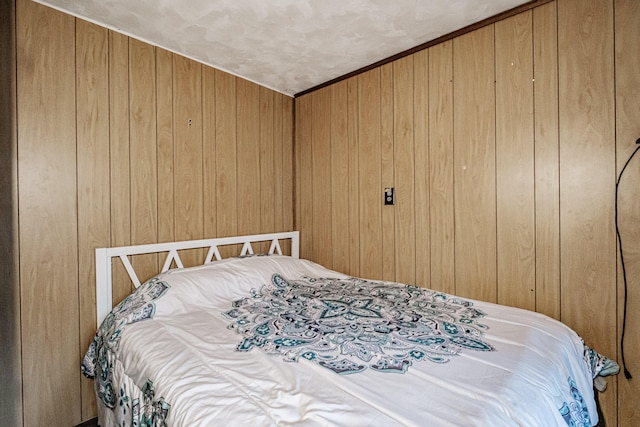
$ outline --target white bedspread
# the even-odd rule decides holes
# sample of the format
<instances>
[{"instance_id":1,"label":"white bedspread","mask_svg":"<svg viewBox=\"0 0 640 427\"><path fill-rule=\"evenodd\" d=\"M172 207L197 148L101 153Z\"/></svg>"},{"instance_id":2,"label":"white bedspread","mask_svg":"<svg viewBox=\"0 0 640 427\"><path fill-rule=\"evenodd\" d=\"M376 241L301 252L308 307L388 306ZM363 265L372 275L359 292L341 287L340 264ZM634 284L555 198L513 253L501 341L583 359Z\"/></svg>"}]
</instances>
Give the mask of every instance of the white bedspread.
<instances>
[{"instance_id":1,"label":"white bedspread","mask_svg":"<svg viewBox=\"0 0 640 427\"><path fill-rule=\"evenodd\" d=\"M383 426L404 425L429 426L566 426L573 415L576 426L597 424L598 418L592 388L593 371L583 357L584 346L580 336L563 324L538 313L482 302L469 300L473 308L485 314L476 323L483 325L481 340L492 347L492 351L475 351L464 348L441 363L415 359L404 373L381 372L371 368L344 376L302 357L288 362L283 354L269 354L260 347L238 352L237 347L245 338L234 328L228 328L233 321L226 313L233 309L232 302L248 298L277 274L287 280L296 280L304 276L322 278L348 278L311 262L282 256L257 256L223 260L206 266L170 271L159 276L155 282L168 285L163 294L159 291L129 318L152 317L140 321L124 323L111 329L111 336L100 336L85 360L86 369L114 386L107 394L114 409L101 405L100 418L103 425L126 423L150 408L167 413L166 424L172 426L293 426L310 425ZM100 367L90 366L92 358Z\"/></svg>"}]
</instances>

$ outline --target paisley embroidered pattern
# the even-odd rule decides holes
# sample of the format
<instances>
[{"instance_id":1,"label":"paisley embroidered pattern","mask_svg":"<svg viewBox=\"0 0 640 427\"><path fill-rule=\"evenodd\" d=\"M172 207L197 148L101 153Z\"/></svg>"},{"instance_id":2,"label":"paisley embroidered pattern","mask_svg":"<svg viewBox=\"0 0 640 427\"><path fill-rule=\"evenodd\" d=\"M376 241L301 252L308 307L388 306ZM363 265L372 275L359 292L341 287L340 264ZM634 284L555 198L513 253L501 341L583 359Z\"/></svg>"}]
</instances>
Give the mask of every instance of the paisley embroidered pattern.
<instances>
[{"instance_id":1,"label":"paisley embroidered pattern","mask_svg":"<svg viewBox=\"0 0 640 427\"><path fill-rule=\"evenodd\" d=\"M569 427L591 427L592 425L587 407L583 397L582 397L573 378L569 377L568 379L571 395L573 399L573 402L565 402L563 406L559 410L562 416Z\"/></svg>"},{"instance_id":2,"label":"paisley embroidered pattern","mask_svg":"<svg viewBox=\"0 0 640 427\"><path fill-rule=\"evenodd\" d=\"M583 357L585 361L590 368L594 379L598 376L603 376L601 377L618 374L620 369L618 364L612 360L606 357L585 345L584 346Z\"/></svg>"},{"instance_id":3,"label":"paisley embroidered pattern","mask_svg":"<svg viewBox=\"0 0 640 427\"><path fill-rule=\"evenodd\" d=\"M289 281L275 274L270 283L252 291L250 296L233 302L233 308L223 314L234 321L229 326L245 337L236 349L245 352L256 346L269 353L282 354L286 360L296 361L302 357L340 374L358 373L370 368L377 371L404 373L414 361L426 360L444 364L464 350L494 351L494 347L483 340L483 331L488 328L476 321L486 315L474 307L471 301L426 289L394 283L369 281L356 278L340 279L304 277L298 280Z\"/></svg>"},{"instance_id":4,"label":"paisley embroidered pattern","mask_svg":"<svg viewBox=\"0 0 640 427\"><path fill-rule=\"evenodd\" d=\"M166 419L171 406L161 397L155 399L155 389L152 382L148 380L139 391L133 391L130 395L125 383L121 386L118 400L117 417L120 427L167 427ZM140 397L132 397L132 395L140 395Z\"/></svg>"},{"instance_id":5,"label":"paisley embroidered pattern","mask_svg":"<svg viewBox=\"0 0 640 427\"><path fill-rule=\"evenodd\" d=\"M98 397L109 408L115 408L118 398L117 392L114 388L112 370L116 351L118 347L121 335L126 326L147 319L152 318L155 312L155 305L153 301L164 295L169 287L167 283L162 281L157 278L153 278L142 285L133 293L126 298L109 313L98 330L83 359L82 366L82 374L88 378L94 379Z\"/></svg>"}]
</instances>

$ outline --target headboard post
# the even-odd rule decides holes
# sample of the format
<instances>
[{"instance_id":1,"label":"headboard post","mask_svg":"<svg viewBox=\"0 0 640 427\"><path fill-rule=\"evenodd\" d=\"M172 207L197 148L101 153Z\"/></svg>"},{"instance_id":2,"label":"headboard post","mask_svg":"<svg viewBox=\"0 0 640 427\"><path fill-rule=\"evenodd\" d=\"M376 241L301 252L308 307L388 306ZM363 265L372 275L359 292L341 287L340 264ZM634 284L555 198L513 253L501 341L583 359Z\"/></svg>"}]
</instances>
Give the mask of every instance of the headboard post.
<instances>
[{"instance_id":1,"label":"headboard post","mask_svg":"<svg viewBox=\"0 0 640 427\"><path fill-rule=\"evenodd\" d=\"M112 301L112 257L108 255L108 248L98 248L96 251L96 304L97 326L99 326L111 309Z\"/></svg>"}]
</instances>

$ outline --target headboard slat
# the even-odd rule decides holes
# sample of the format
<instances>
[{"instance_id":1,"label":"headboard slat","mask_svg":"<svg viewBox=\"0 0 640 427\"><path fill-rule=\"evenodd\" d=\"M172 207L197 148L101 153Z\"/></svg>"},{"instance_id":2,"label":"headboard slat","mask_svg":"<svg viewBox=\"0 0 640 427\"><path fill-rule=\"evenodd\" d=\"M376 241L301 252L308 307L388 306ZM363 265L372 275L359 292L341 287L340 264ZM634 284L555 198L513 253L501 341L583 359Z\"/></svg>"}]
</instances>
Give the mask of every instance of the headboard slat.
<instances>
[{"instance_id":1,"label":"headboard slat","mask_svg":"<svg viewBox=\"0 0 640 427\"><path fill-rule=\"evenodd\" d=\"M170 250L164 263L161 272L164 272L170 269L173 261L175 261L177 268L182 268L184 267L181 259L177 251L178 250Z\"/></svg>"},{"instance_id":2,"label":"headboard slat","mask_svg":"<svg viewBox=\"0 0 640 427\"><path fill-rule=\"evenodd\" d=\"M282 255L282 252L281 247L278 240L276 239L274 239L270 245L269 254L273 254L276 253L280 255Z\"/></svg>"},{"instance_id":3,"label":"headboard slat","mask_svg":"<svg viewBox=\"0 0 640 427\"><path fill-rule=\"evenodd\" d=\"M241 256L252 255L254 254L252 246L250 242L245 242L241 251L240 257Z\"/></svg>"},{"instance_id":4,"label":"headboard slat","mask_svg":"<svg viewBox=\"0 0 640 427\"><path fill-rule=\"evenodd\" d=\"M129 259L127 255L123 254L118 256L119 257L125 268L131 280L135 287L136 288L138 288L141 284L141 283Z\"/></svg>"},{"instance_id":5,"label":"headboard slat","mask_svg":"<svg viewBox=\"0 0 640 427\"><path fill-rule=\"evenodd\" d=\"M214 245L210 247L210 248L205 259L204 264L207 264L213 262L215 256L215 260L221 260L222 258L217 246Z\"/></svg>"}]
</instances>

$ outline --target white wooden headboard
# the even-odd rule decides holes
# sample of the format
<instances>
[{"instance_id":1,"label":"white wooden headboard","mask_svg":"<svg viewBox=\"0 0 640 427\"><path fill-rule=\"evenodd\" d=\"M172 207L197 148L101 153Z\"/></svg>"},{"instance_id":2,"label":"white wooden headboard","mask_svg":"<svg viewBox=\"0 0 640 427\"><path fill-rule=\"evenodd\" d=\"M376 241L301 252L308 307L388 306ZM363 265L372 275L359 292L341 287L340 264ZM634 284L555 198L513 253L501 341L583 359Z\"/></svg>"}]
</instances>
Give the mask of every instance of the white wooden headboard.
<instances>
[{"instance_id":1,"label":"white wooden headboard","mask_svg":"<svg viewBox=\"0 0 640 427\"><path fill-rule=\"evenodd\" d=\"M134 286L139 287L141 283L128 257L134 255L158 253L167 253L161 272L169 270L174 263L179 269L184 266L177 251L188 249L208 248L208 252L204 260L203 265L222 259L218 248L222 246L242 244L240 255L254 254L252 243L270 241L269 254L282 254L280 240L291 240L291 257L299 258L299 231L288 232L230 237L152 244L96 249L96 291L97 327L99 327L103 320L113 307L112 294L112 259L116 257L120 258Z\"/></svg>"}]
</instances>

